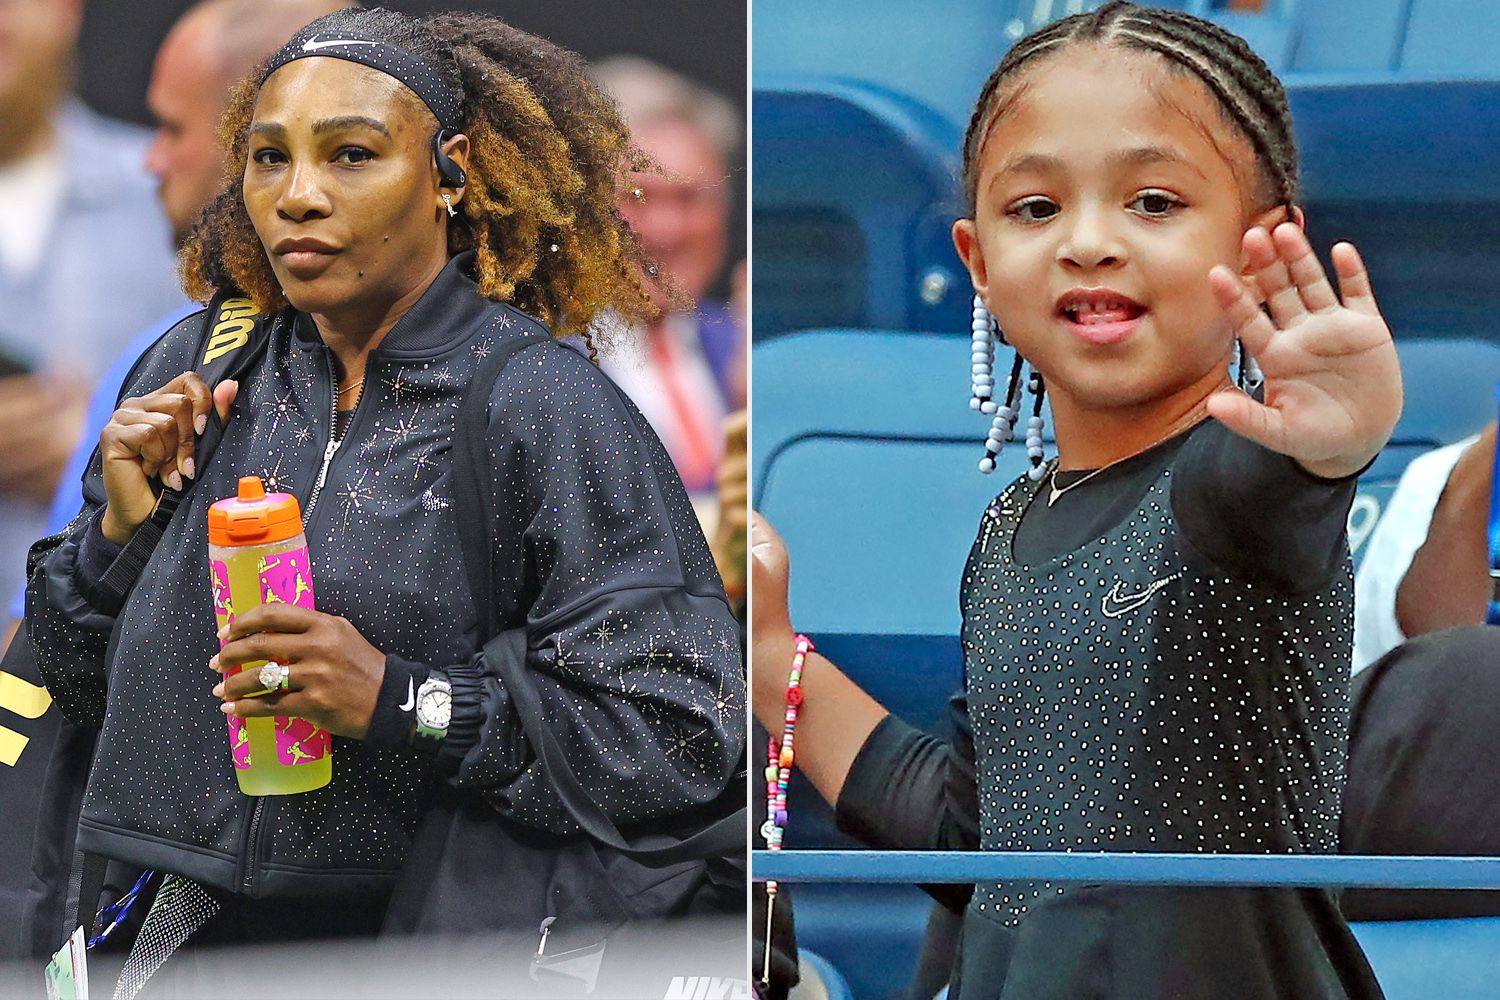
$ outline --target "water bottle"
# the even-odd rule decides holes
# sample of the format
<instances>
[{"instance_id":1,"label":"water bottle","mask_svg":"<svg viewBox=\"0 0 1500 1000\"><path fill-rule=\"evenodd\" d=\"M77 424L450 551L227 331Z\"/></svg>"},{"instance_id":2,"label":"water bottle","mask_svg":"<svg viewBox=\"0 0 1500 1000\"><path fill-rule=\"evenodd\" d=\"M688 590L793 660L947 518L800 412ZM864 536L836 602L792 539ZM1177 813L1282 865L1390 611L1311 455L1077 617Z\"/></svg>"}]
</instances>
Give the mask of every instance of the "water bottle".
<instances>
[{"instance_id":1,"label":"water bottle","mask_svg":"<svg viewBox=\"0 0 1500 1000\"><path fill-rule=\"evenodd\" d=\"M265 603L279 602L314 609L311 564L297 499L287 493L267 493L258 475L239 478L237 496L215 502L209 510L209 557L215 613L220 628L245 611ZM254 796L296 794L325 786L332 778L331 734L302 719L286 717L241 719L228 718L231 758L241 792ZM255 661L225 673L226 677L241 670L258 671L265 661Z\"/></svg>"}]
</instances>

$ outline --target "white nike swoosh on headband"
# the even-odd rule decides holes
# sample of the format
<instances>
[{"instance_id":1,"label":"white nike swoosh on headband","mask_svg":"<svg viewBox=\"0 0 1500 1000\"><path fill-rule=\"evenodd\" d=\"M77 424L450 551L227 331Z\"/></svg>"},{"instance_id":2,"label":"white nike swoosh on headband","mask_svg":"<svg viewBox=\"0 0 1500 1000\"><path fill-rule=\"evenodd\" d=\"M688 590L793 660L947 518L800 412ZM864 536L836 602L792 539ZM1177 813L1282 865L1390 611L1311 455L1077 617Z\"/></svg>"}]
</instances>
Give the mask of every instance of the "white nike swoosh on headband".
<instances>
[{"instance_id":1,"label":"white nike swoosh on headband","mask_svg":"<svg viewBox=\"0 0 1500 1000\"><path fill-rule=\"evenodd\" d=\"M402 712L411 712L415 705L414 688L414 679L409 677L408 682L408 697L405 703L399 707Z\"/></svg>"},{"instance_id":2,"label":"white nike swoosh on headband","mask_svg":"<svg viewBox=\"0 0 1500 1000\"><path fill-rule=\"evenodd\" d=\"M376 45L374 41L354 39L317 40L311 39L303 43L302 51L314 51L328 47L346 45Z\"/></svg>"}]
</instances>

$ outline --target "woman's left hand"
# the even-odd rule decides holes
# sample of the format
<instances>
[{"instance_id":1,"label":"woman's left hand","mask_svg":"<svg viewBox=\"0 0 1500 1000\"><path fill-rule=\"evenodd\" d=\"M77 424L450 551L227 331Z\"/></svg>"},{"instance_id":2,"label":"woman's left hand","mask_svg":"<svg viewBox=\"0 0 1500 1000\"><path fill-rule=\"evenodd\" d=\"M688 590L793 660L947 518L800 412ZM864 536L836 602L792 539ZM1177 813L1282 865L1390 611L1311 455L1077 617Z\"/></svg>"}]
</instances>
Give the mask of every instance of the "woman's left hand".
<instances>
[{"instance_id":1,"label":"woman's left hand","mask_svg":"<svg viewBox=\"0 0 1500 1000\"><path fill-rule=\"evenodd\" d=\"M1403 407L1401 373L1391 334L1378 309L1363 262L1352 244L1339 243L1331 250L1343 301L1336 295L1299 225L1283 223L1270 233L1259 227L1246 233L1243 244L1252 283L1268 308L1263 310L1241 277L1222 265L1211 272L1210 283L1235 332L1266 377L1263 403L1237 390L1224 390L1208 398L1208 413L1235 432L1294 459L1315 475L1336 479L1357 472L1386 444Z\"/></svg>"},{"instance_id":2,"label":"woman's left hand","mask_svg":"<svg viewBox=\"0 0 1500 1000\"><path fill-rule=\"evenodd\" d=\"M343 618L287 604L274 603L253 608L237 616L221 637L228 640L209 665L221 674L244 664L267 660L289 667L288 688L256 696L262 690L258 668L225 676L212 692L224 700L224 713L241 718L287 716L303 718L335 734L362 740L366 735L385 673L385 655L367 642L351 623Z\"/></svg>"}]
</instances>

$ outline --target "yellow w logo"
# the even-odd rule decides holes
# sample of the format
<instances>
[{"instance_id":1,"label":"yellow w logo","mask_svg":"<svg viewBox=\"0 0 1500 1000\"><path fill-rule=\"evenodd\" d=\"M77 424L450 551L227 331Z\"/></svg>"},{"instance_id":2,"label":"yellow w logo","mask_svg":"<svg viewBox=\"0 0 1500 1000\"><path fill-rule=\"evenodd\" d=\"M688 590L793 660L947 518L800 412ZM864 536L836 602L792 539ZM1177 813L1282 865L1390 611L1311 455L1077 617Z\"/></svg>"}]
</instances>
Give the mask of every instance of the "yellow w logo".
<instances>
[{"instance_id":1,"label":"yellow w logo","mask_svg":"<svg viewBox=\"0 0 1500 1000\"><path fill-rule=\"evenodd\" d=\"M25 719L37 719L51 707L52 698L45 688L8 673L0 671L0 707ZM29 741L29 737L0 725L0 764L14 766Z\"/></svg>"},{"instance_id":2,"label":"yellow w logo","mask_svg":"<svg viewBox=\"0 0 1500 1000\"><path fill-rule=\"evenodd\" d=\"M202 364L206 364L245 345L249 339L249 333L254 327L255 310L250 300L243 298L229 298L223 302L208 342Z\"/></svg>"}]
</instances>

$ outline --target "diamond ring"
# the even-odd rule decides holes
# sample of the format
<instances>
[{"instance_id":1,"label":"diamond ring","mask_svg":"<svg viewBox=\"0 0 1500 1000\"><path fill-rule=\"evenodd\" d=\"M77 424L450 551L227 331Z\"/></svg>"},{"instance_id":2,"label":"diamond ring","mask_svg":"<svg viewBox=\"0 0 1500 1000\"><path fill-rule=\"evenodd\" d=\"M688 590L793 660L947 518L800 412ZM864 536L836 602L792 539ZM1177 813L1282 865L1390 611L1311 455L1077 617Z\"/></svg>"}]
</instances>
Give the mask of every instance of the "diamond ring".
<instances>
[{"instance_id":1,"label":"diamond ring","mask_svg":"<svg viewBox=\"0 0 1500 1000\"><path fill-rule=\"evenodd\" d=\"M258 679L261 686L267 693L276 691L289 689L289 666L272 661L268 661L258 670Z\"/></svg>"}]
</instances>

